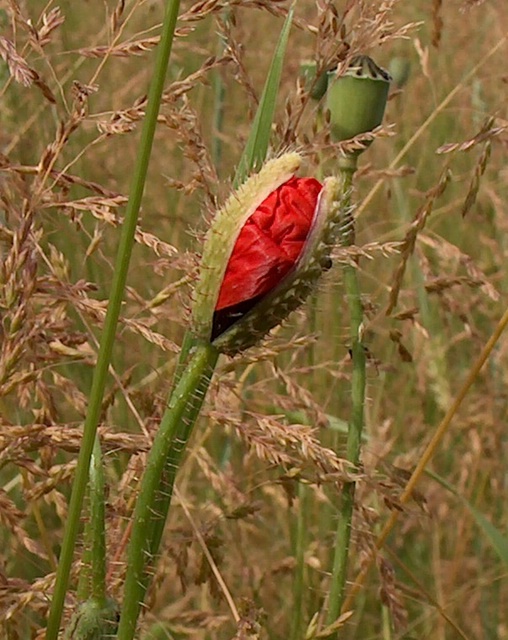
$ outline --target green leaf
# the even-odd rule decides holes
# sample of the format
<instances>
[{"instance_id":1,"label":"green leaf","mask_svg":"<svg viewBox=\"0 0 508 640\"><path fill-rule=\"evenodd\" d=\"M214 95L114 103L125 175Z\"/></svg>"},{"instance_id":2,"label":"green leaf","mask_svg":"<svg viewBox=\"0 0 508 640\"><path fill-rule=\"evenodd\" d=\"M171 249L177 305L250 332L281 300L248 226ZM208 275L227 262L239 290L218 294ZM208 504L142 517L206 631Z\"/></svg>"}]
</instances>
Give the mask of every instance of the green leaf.
<instances>
[{"instance_id":1,"label":"green leaf","mask_svg":"<svg viewBox=\"0 0 508 640\"><path fill-rule=\"evenodd\" d=\"M283 63L294 12L293 7L289 11L281 32L272 60L262 95L250 133L246 146L239 162L234 181L235 188L239 186L250 172L258 168L265 160L269 145L278 92L283 68Z\"/></svg>"},{"instance_id":2,"label":"green leaf","mask_svg":"<svg viewBox=\"0 0 508 640\"><path fill-rule=\"evenodd\" d=\"M272 413L282 415L290 422L295 424L312 425L312 422L307 413L303 411L286 410L273 406L271 409ZM325 414L327 421L326 428L332 431L345 435L347 435L349 428L349 423L341 418L330 414ZM362 433L362 442L366 442L370 439L367 434Z\"/></svg>"},{"instance_id":3,"label":"green leaf","mask_svg":"<svg viewBox=\"0 0 508 640\"><path fill-rule=\"evenodd\" d=\"M462 497L462 501L469 510L475 519L478 525L483 531L487 539L504 564L508 565L508 538L501 533L486 517L466 500Z\"/></svg>"},{"instance_id":4,"label":"green leaf","mask_svg":"<svg viewBox=\"0 0 508 640\"><path fill-rule=\"evenodd\" d=\"M458 497L469 511L484 534L487 541L498 555L504 564L508 565L508 538L501 533L487 518L466 499L458 494L454 487L441 477L432 472L427 471L427 474L449 491Z\"/></svg>"}]
</instances>

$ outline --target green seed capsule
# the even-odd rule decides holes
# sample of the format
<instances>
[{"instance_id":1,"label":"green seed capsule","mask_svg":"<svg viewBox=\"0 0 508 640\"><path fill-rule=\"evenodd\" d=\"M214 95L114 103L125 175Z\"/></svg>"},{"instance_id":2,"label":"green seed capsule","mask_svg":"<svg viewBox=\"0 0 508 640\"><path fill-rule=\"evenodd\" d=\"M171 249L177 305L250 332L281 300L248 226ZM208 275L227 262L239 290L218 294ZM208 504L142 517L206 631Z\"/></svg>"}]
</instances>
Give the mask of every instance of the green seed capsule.
<instances>
[{"instance_id":1,"label":"green seed capsule","mask_svg":"<svg viewBox=\"0 0 508 640\"><path fill-rule=\"evenodd\" d=\"M330 112L330 123L332 138L337 141L342 141L351 139L358 135L372 131L381 124L386 106L391 78L388 72L376 65L372 59L367 56L356 56L343 76L335 79L334 71L329 73L329 79L326 106ZM360 149L354 152L356 156L364 150Z\"/></svg>"}]
</instances>

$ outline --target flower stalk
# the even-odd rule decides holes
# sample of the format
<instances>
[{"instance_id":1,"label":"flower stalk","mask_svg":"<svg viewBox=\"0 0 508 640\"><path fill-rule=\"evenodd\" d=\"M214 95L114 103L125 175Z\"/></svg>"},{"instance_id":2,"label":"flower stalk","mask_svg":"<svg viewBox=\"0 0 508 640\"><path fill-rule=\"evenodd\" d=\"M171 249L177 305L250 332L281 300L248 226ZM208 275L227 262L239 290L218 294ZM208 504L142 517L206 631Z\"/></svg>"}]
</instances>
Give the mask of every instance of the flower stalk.
<instances>
[{"instance_id":1,"label":"flower stalk","mask_svg":"<svg viewBox=\"0 0 508 640\"><path fill-rule=\"evenodd\" d=\"M343 278L350 319L351 358L352 362L351 395L352 408L347 438L346 457L356 469L360 460L362 431L364 422L364 412L366 377L366 361L365 350L362 339L363 308L356 266L348 264L344 267ZM339 518L336 531L331 583L330 588L327 624L332 624L340 615L345 593L356 483L352 481L344 483L339 508ZM344 219L344 230L341 241L344 247L354 245L354 227L351 219L351 197L354 173L356 169L356 156L350 156L340 159L339 164L340 187L342 198L342 208Z\"/></svg>"},{"instance_id":2,"label":"flower stalk","mask_svg":"<svg viewBox=\"0 0 508 640\"><path fill-rule=\"evenodd\" d=\"M381 124L389 92L390 76L367 56L356 56L352 61L345 75L330 82L327 95L327 106L330 111L331 137L339 142L370 132ZM359 466L364 416L366 377L366 356L363 341L363 308L356 264L347 264L344 268L343 278L350 319L350 334L352 367L351 390L351 416L349 424L346 449L346 457L355 469ZM336 531L327 621L330 626L339 618L344 600L355 497L355 481L344 483L339 508L339 517ZM369 145L346 152L338 161L341 211L341 244L347 247L355 244L355 233L352 203L353 177L357 167L358 157Z\"/></svg>"},{"instance_id":3,"label":"flower stalk","mask_svg":"<svg viewBox=\"0 0 508 640\"><path fill-rule=\"evenodd\" d=\"M129 566L129 584L136 584L136 576L147 577L143 565L153 561L158 551L171 501L173 487L182 453L197 419L211 379L214 367L210 362L197 382L196 390L193 401L188 403L182 410L179 422L181 426L173 425L170 429L165 426L170 441L168 450L161 453L155 452L150 456L165 468L162 474L164 485L160 488L155 481L146 482L144 492L144 513L150 512L146 505L151 505L151 521L149 527L141 517L136 520L133 527L133 539L140 540L145 536L147 541L148 557L141 558L133 543L129 551L133 566L132 571ZM244 182L249 172L264 160L268 147L283 61L294 11L290 9L273 56L272 62L249 139L239 164L234 181L235 187ZM168 401L168 407L163 417L162 423L167 426L173 419L171 415L173 403L183 377L188 376L188 371L197 356L197 348L209 342L209 335L204 341L200 339L194 328L186 332ZM128 613L124 617L122 633L124 638L131 638L135 630L140 605L135 603L133 596L127 604ZM147 586L146 582L136 586L138 599L143 598Z\"/></svg>"},{"instance_id":4,"label":"flower stalk","mask_svg":"<svg viewBox=\"0 0 508 640\"><path fill-rule=\"evenodd\" d=\"M153 444L143 476L133 517L134 521L128 551L123 603L118 632L118 640L130 640L134 637L139 612L144 599L149 580L147 561L154 558L157 552L166 514L154 512L158 505L170 506L166 498L171 496L178 467L193 425L182 419L189 406L195 403L200 407L203 399L199 392L204 382L210 379L219 355L218 350L208 342L199 342L194 348L189 362L172 394Z\"/></svg>"}]
</instances>

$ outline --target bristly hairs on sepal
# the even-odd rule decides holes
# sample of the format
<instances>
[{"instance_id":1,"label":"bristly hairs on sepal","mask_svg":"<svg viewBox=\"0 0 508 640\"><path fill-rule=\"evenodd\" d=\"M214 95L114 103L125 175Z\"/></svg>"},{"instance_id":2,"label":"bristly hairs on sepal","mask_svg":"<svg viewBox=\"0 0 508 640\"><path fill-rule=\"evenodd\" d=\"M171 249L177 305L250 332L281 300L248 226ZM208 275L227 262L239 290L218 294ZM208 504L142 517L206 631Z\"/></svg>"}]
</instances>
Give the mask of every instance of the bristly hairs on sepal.
<instances>
[{"instance_id":1,"label":"bristly hairs on sepal","mask_svg":"<svg viewBox=\"0 0 508 640\"><path fill-rule=\"evenodd\" d=\"M300 167L302 159L300 154L295 152L282 155L267 162L260 171L249 178L229 197L225 204L214 217L205 238L199 276L193 297L192 328L197 337L204 340L210 340L214 312L221 284L238 236L244 224L266 197L295 174Z\"/></svg>"}]
</instances>

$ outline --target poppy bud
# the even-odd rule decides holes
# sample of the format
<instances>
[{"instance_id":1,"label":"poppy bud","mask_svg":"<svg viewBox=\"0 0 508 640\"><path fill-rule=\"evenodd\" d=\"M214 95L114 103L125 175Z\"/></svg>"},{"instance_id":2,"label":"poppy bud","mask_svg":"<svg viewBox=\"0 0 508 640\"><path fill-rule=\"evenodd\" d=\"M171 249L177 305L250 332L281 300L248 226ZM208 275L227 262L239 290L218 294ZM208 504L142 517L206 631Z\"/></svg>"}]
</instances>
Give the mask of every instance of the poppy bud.
<instances>
[{"instance_id":1,"label":"poppy bud","mask_svg":"<svg viewBox=\"0 0 508 640\"><path fill-rule=\"evenodd\" d=\"M310 97L314 100L318 101L322 99L327 90L328 80L328 74L327 70L321 72L319 76L316 77L317 67L316 62L312 61L303 61L300 66L300 75L302 76L305 83L305 88L310 91Z\"/></svg>"},{"instance_id":2,"label":"poppy bud","mask_svg":"<svg viewBox=\"0 0 508 640\"><path fill-rule=\"evenodd\" d=\"M368 56L360 55L354 57L345 74L335 79L334 72L330 72L327 96L327 107L330 112L330 124L332 136L337 141L348 140L358 135L370 132L381 124L387 101L391 78L388 72L376 65L374 61ZM360 154L364 149L354 151L355 156Z\"/></svg>"},{"instance_id":3,"label":"poppy bud","mask_svg":"<svg viewBox=\"0 0 508 640\"><path fill-rule=\"evenodd\" d=\"M268 162L258 174L253 176L232 195L214 219L206 237L199 279L196 287L193 311L193 330L199 338L210 341L222 352L233 354L253 345L274 327L281 323L303 300L310 292L324 269L329 268L329 255L338 209L338 180L330 177L322 184L313 178L298 178L294 176L302 161L297 153L290 153Z\"/></svg>"},{"instance_id":4,"label":"poppy bud","mask_svg":"<svg viewBox=\"0 0 508 640\"><path fill-rule=\"evenodd\" d=\"M113 600L109 598L102 602L92 598L80 604L70 623L65 634L65 640L92 640L96 638L116 637L118 625L119 611L118 604Z\"/></svg>"},{"instance_id":5,"label":"poppy bud","mask_svg":"<svg viewBox=\"0 0 508 640\"><path fill-rule=\"evenodd\" d=\"M400 57L394 57L391 61L389 67L389 71L395 86L400 90L408 81L410 76L411 68L411 64L408 58Z\"/></svg>"}]
</instances>

